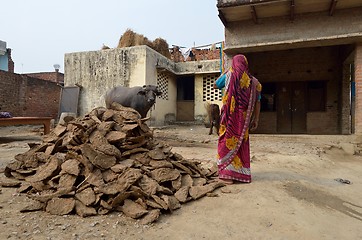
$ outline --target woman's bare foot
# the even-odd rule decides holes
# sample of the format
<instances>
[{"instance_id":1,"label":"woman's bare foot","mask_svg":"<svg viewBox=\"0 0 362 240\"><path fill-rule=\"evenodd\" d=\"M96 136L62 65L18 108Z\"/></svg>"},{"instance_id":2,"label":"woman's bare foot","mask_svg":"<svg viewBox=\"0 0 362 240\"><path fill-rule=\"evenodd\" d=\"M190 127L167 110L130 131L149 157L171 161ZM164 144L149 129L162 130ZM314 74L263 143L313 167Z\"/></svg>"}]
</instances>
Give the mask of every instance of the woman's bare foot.
<instances>
[{"instance_id":1,"label":"woman's bare foot","mask_svg":"<svg viewBox=\"0 0 362 240\"><path fill-rule=\"evenodd\" d=\"M229 185L233 184L233 180L231 179L219 179L219 181L224 183L228 185Z\"/></svg>"}]
</instances>

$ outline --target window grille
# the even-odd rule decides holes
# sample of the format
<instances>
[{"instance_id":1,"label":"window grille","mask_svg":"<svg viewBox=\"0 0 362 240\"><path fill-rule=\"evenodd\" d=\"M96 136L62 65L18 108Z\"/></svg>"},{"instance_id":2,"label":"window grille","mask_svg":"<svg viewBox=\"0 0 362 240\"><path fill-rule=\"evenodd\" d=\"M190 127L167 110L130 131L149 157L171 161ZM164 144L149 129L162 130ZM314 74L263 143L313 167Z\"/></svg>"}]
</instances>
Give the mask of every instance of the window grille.
<instances>
[{"instance_id":1,"label":"window grille","mask_svg":"<svg viewBox=\"0 0 362 240\"><path fill-rule=\"evenodd\" d=\"M159 89L162 93L162 95L158 97L165 100L168 100L168 88L169 80L170 80L168 75L167 74L158 72L157 77L157 84Z\"/></svg>"},{"instance_id":2,"label":"window grille","mask_svg":"<svg viewBox=\"0 0 362 240\"><path fill-rule=\"evenodd\" d=\"M216 80L219 76L219 74L210 74L208 75L204 75L203 80L203 101L221 101L222 99L222 91L218 89L214 89L213 86Z\"/></svg>"}]
</instances>

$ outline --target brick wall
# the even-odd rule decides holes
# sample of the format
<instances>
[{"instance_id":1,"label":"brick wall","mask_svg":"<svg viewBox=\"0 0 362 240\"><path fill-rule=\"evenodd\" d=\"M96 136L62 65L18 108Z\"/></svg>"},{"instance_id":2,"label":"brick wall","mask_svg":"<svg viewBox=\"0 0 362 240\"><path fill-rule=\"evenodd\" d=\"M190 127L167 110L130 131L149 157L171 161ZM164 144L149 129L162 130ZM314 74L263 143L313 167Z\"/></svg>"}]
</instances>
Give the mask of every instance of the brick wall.
<instances>
[{"instance_id":1,"label":"brick wall","mask_svg":"<svg viewBox=\"0 0 362 240\"><path fill-rule=\"evenodd\" d=\"M56 83L35 78L29 77L29 76L0 71L0 111L6 111L11 112L13 116L26 116L30 117L32 116L45 117L50 116L56 119L58 115L59 103L61 88Z\"/></svg>"},{"instance_id":2,"label":"brick wall","mask_svg":"<svg viewBox=\"0 0 362 240\"><path fill-rule=\"evenodd\" d=\"M356 90L355 105L355 133L361 135L362 133L362 43L358 43L356 47L355 62L355 86Z\"/></svg>"},{"instance_id":3,"label":"brick wall","mask_svg":"<svg viewBox=\"0 0 362 240\"><path fill-rule=\"evenodd\" d=\"M257 130L256 129L255 133L264 133L266 134L277 133L277 113L275 112L262 112L260 115L259 120L259 124Z\"/></svg>"},{"instance_id":4,"label":"brick wall","mask_svg":"<svg viewBox=\"0 0 362 240\"><path fill-rule=\"evenodd\" d=\"M312 134L341 134L340 120L341 103L340 94L341 96L340 88L343 77L342 74L342 63L339 58L340 54L340 47L336 46L334 47L328 47L306 48L280 51L249 53L246 54L249 62L251 72L257 77L262 84L266 82L311 81L327 81L327 88L326 111L318 112L307 112L307 133ZM272 113L262 112L260 118L258 132L273 133L277 132L276 125L277 121L276 112Z\"/></svg>"},{"instance_id":5,"label":"brick wall","mask_svg":"<svg viewBox=\"0 0 362 240\"><path fill-rule=\"evenodd\" d=\"M220 57L220 49L191 49L192 53L194 56L195 57L190 57L190 56L185 60L187 61L193 61L208 60L219 59Z\"/></svg>"},{"instance_id":6,"label":"brick wall","mask_svg":"<svg viewBox=\"0 0 362 240\"><path fill-rule=\"evenodd\" d=\"M194 48L190 50L189 56L185 59L180 50L176 45L170 52L171 54L171 60L175 62L195 61L208 60L220 59L220 48L213 47L209 48L201 49Z\"/></svg>"},{"instance_id":7,"label":"brick wall","mask_svg":"<svg viewBox=\"0 0 362 240\"><path fill-rule=\"evenodd\" d=\"M49 72L31 73L27 73L28 76L32 77L49 81L61 83L64 83L64 74L56 71L54 72Z\"/></svg>"},{"instance_id":8,"label":"brick wall","mask_svg":"<svg viewBox=\"0 0 362 240\"><path fill-rule=\"evenodd\" d=\"M352 132L351 119L351 106L350 102L351 98L350 96L351 88L350 78L351 76L350 69L350 65L348 62L344 62L342 72L343 72L342 76L343 80L341 86L341 100L340 104L341 110L341 125L340 123L341 129L341 133L344 134L351 134Z\"/></svg>"}]
</instances>

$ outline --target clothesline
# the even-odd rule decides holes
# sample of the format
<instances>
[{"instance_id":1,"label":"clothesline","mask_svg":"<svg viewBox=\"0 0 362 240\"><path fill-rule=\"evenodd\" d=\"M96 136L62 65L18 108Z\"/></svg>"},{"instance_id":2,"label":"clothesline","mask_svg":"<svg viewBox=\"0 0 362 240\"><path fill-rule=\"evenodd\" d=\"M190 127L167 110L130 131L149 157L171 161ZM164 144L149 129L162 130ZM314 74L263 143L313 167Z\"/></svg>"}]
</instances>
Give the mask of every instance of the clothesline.
<instances>
[{"instance_id":1,"label":"clothesline","mask_svg":"<svg viewBox=\"0 0 362 240\"><path fill-rule=\"evenodd\" d=\"M222 41L218 42L205 45L200 46L196 46L192 48L202 48L214 45L219 44L223 43L222 42Z\"/></svg>"},{"instance_id":2,"label":"clothesline","mask_svg":"<svg viewBox=\"0 0 362 240\"><path fill-rule=\"evenodd\" d=\"M190 56L190 52L192 55L192 49L204 48L210 46L216 45L217 44L221 44L220 47L221 48L222 48L222 44L223 42L221 41L219 42L213 43L205 45L191 47L189 48L183 47L176 45L171 45L174 47L178 47L182 54L185 60Z\"/></svg>"},{"instance_id":3,"label":"clothesline","mask_svg":"<svg viewBox=\"0 0 362 240\"><path fill-rule=\"evenodd\" d=\"M188 49L197 48L202 48L218 44L221 44L222 42L223 41L218 41L220 42L217 42L209 44L198 46L191 47ZM186 47L176 45L172 45L172 46L177 47L181 49L182 48L188 48Z\"/></svg>"},{"instance_id":4,"label":"clothesline","mask_svg":"<svg viewBox=\"0 0 362 240\"><path fill-rule=\"evenodd\" d=\"M220 44L220 73L223 73L225 70L225 63L226 63L225 59L225 55L223 51L224 45L224 41L220 41L218 42L205 45L197 46L196 46L189 48L183 47L176 45L171 45L174 47L178 47L185 60L190 56L190 53L192 56L192 49L203 48L210 46L214 46L218 44Z\"/></svg>"}]
</instances>

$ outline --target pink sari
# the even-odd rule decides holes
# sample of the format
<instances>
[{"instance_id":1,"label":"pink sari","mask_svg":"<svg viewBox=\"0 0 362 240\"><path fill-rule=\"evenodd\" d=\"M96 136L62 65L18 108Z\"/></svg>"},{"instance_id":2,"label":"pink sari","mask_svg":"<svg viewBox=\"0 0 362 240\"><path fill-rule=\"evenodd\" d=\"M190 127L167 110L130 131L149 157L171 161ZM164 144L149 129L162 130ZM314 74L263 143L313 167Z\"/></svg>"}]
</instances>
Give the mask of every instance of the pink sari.
<instances>
[{"instance_id":1,"label":"pink sari","mask_svg":"<svg viewBox=\"0 0 362 240\"><path fill-rule=\"evenodd\" d=\"M244 55L237 55L233 57L230 77L226 80L225 87L225 94L223 98L223 105L221 111L221 119L218 144L218 173L220 179L230 179L242 182L251 182L250 160L249 127L257 98L261 90L261 86L257 79L249 74L247 60Z\"/></svg>"}]
</instances>

